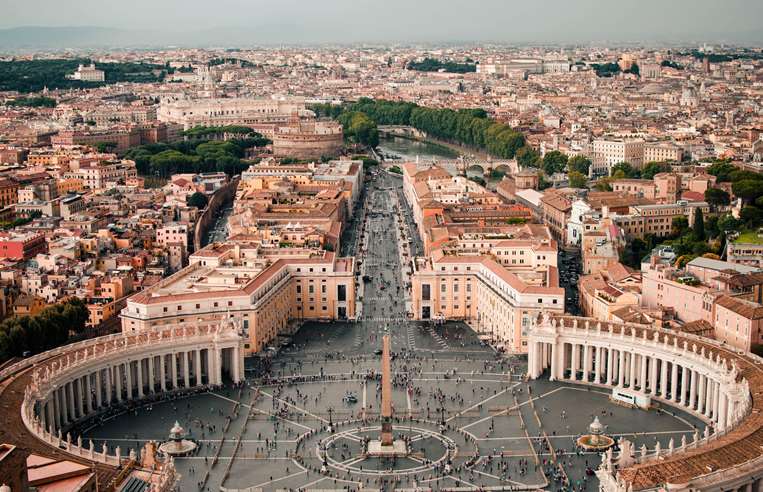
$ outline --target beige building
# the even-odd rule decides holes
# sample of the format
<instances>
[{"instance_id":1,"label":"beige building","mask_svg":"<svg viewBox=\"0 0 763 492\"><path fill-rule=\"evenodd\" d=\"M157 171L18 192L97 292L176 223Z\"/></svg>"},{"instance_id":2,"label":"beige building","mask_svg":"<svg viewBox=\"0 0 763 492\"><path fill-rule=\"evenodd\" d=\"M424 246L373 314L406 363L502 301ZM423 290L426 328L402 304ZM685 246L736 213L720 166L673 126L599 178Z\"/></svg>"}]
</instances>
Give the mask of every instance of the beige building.
<instances>
[{"instance_id":1,"label":"beige building","mask_svg":"<svg viewBox=\"0 0 763 492\"><path fill-rule=\"evenodd\" d=\"M268 136L272 136L276 126L287 124L292 114L306 111L304 98L296 97L289 97L277 98L214 98L192 99L167 99L162 102L157 112L158 121L181 124L186 129L197 126L247 125Z\"/></svg>"},{"instance_id":2,"label":"beige building","mask_svg":"<svg viewBox=\"0 0 763 492\"><path fill-rule=\"evenodd\" d=\"M654 162L664 162L666 161L681 162L683 158L683 151L681 147L671 143L646 143L644 147L643 163Z\"/></svg>"},{"instance_id":3,"label":"beige building","mask_svg":"<svg viewBox=\"0 0 763 492\"><path fill-rule=\"evenodd\" d=\"M80 64L78 67L77 71L67 77L71 79L88 82L101 82L105 81L105 72L96 68L95 64L93 63L87 66Z\"/></svg>"},{"instance_id":4,"label":"beige building","mask_svg":"<svg viewBox=\"0 0 763 492\"><path fill-rule=\"evenodd\" d=\"M412 278L412 309L414 319L423 320L461 319L468 321L480 335L489 339L494 344L510 352L527 352L527 331L542 310L564 311L564 290L558 285L558 271L556 267L556 244L552 239L546 245L538 244L533 245L530 241L518 241L512 245L510 240L502 240L492 246L493 255L480 254L479 247L475 252L463 251L459 254L449 250L446 255L440 249L427 258L415 258Z\"/></svg>"},{"instance_id":5,"label":"beige building","mask_svg":"<svg viewBox=\"0 0 763 492\"><path fill-rule=\"evenodd\" d=\"M296 248L261 248L258 242L228 242L223 244L212 244L192 255L189 266L149 288L129 298L126 307L121 313L123 333L180 323L204 323L233 317L239 320L247 339L245 353L259 352L274 342L277 336L289 332L291 321L353 319L355 315L354 258L337 258L333 252Z\"/></svg>"},{"instance_id":6,"label":"beige building","mask_svg":"<svg viewBox=\"0 0 763 492\"><path fill-rule=\"evenodd\" d=\"M594 173L610 175L612 167L619 163L626 162L639 169L644 163L644 152L645 144L643 140L637 139L596 139L592 145L592 168Z\"/></svg>"}]
</instances>

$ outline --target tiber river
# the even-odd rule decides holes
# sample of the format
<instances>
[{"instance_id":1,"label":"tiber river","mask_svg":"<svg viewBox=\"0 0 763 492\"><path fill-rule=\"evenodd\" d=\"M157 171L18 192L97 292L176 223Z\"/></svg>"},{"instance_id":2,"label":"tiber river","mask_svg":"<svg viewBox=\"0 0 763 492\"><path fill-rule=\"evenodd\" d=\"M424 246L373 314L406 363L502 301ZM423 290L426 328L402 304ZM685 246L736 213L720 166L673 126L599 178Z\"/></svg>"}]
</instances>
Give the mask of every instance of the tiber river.
<instances>
[{"instance_id":1,"label":"tiber river","mask_svg":"<svg viewBox=\"0 0 763 492\"><path fill-rule=\"evenodd\" d=\"M461 155L456 151L448 147L431 142L415 140L398 137L381 137L378 148L387 158L391 154L399 157L402 162L408 162L415 161L418 156L419 162L426 162L448 160L452 160L457 158ZM483 177L481 171L477 170L467 170L467 177ZM490 179L488 186L490 188L501 179ZM454 166L451 170L450 166L445 168L450 172L454 174L457 172Z\"/></svg>"}]
</instances>

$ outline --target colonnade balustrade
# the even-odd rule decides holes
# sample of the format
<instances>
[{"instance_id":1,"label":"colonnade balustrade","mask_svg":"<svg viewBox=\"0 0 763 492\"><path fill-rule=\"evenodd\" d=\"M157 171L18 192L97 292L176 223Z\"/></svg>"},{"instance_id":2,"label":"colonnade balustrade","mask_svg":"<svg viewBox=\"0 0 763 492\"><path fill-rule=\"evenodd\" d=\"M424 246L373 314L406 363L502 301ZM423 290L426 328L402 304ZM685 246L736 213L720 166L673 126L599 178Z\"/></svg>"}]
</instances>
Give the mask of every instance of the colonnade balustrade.
<instances>
[{"instance_id":1,"label":"colonnade balustrade","mask_svg":"<svg viewBox=\"0 0 763 492\"><path fill-rule=\"evenodd\" d=\"M118 446L111 455L105 442L100 451L95 451L92 440L85 449L80 439L73 443L67 430L77 422L106 411L113 406L147 398L155 398L157 394L220 386L225 375L235 383L244 379L243 340L238 329L232 322L218 324L165 326L135 333L126 333L97 338L72 346L70 351L55 350L49 358L42 358L32 371L32 380L26 389L21 411L23 420L28 429L40 439L75 455L109 464L120 464L122 456Z\"/></svg>"}]
</instances>

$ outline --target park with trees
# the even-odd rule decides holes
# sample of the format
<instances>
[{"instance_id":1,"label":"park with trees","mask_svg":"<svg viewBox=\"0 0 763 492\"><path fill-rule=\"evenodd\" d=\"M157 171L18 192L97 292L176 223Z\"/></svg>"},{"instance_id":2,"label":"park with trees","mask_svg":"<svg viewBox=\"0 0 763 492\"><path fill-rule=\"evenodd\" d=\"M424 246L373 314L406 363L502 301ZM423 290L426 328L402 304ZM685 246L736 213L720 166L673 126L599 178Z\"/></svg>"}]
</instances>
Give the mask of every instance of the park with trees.
<instances>
[{"instance_id":1,"label":"park with trees","mask_svg":"<svg viewBox=\"0 0 763 492\"><path fill-rule=\"evenodd\" d=\"M428 72L436 72L441 71L451 73L465 73L476 72L476 64L468 61L462 63L451 61L442 61L435 58L426 57L421 61L411 61L405 66L409 70Z\"/></svg>"},{"instance_id":2,"label":"park with trees","mask_svg":"<svg viewBox=\"0 0 763 492\"><path fill-rule=\"evenodd\" d=\"M50 89L73 89L95 87L122 82L148 83L162 81L169 70L165 65L129 62L119 63L98 63L97 68L105 72L105 82L92 82L69 79L67 76L75 72L80 64L85 65L90 64L92 60L88 58L75 58L73 59L23 59L4 61L0 61L0 91L16 91L22 93L37 92L46 87Z\"/></svg>"},{"instance_id":3,"label":"park with trees","mask_svg":"<svg viewBox=\"0 0 763 492\"><path fill-rule=\"evenodd\" d=\"M12 316L0 322L0 363L4 362L13 357L21 356L26 353L36 354L68 343L71 337L82 334L85 330L89 314L88 308L81 299L72 297L62 302L45 307L37 314L29 316Z\"/></svg>"},{"instance_id":4,"label":"park with trees","mask_svg":"<svg viewBox=\"0 0 763 492\"><path fill-rule=\"evenodd\" d=\"M166 143L157 143L138 146L127 151L124 157L135 161L138 173L145 176L157 176L165 178L177 173L191 173L224 172L230 176L239 174L249 166L249 162L243 160L246 149L262 147L270 143L268 139L247 127L202 127L189 130L190 139L170 144ZM206 139L212 134L237 133L239 137L223 141ZM249 133L244 133L244 128Z\"/></svg>"},{"instance_id":5,"label":"park with trees","mask_svg":"<svg viewBox=\"0 0 763 492\"><path fill-rule=\"evenodd\" d=\"M377 125L397 125L414 127L433 138L486 151L495 157L509 159L514 158L518 150L525 147L525 139L522 133L505 124L491 119L483 109L462 109L458 110L448 109L426 108L413 103L360 98L357 102L340 105L323 104L310 107L320 116L332 117L343 123L352 121L356 113L362 113L369 118ZM348 112L353 116L342 116Z\"/></svg>"}]
</instances>

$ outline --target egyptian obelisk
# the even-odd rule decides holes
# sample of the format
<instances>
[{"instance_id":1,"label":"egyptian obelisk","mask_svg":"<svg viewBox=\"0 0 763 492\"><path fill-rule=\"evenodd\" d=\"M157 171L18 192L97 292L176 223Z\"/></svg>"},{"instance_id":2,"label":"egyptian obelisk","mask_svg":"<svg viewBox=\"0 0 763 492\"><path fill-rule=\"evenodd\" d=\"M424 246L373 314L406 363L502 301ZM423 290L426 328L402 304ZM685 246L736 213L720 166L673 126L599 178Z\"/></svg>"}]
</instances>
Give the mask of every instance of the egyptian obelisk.
<instances>
[{"instance_id":1,"label":"egyptian obelisk","mask_svg":"<svg viewBox=\"0 0 763 492\"><path fill-rule=\"evenodd\" d=\"M389 335L384 335L383 340L382 365L382 383L381 390L382 394L381 413L381 436L380 440L382 446L392 446L394 441L392 433L392 398L391 375L390 340Z\"/></svg>"}]
</instances>

